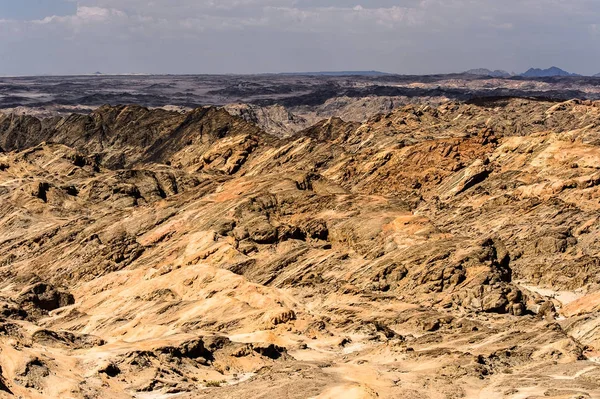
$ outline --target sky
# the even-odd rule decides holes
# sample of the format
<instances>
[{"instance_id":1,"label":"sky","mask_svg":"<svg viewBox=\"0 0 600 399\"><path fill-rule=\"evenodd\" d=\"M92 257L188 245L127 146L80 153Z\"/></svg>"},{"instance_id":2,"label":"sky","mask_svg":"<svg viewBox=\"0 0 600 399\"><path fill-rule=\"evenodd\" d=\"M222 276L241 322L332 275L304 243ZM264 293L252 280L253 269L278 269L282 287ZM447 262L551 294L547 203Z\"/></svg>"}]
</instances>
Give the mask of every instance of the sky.
<instances>
[{"instance_id":1,"label":"sky","mask_svg":"<svg viewBox=\"0 0 600 399\"><path fill-rule=\"evenodd\" d=\"M351 70L375 70L406 74L447 73L482 67L520 73L531 67L558 67L581 74L600 74L600 1L594 0L199 0L0 0L0 75L83 74L99 71L103 73L250 73Z\"/></svg>"}]
</instances>

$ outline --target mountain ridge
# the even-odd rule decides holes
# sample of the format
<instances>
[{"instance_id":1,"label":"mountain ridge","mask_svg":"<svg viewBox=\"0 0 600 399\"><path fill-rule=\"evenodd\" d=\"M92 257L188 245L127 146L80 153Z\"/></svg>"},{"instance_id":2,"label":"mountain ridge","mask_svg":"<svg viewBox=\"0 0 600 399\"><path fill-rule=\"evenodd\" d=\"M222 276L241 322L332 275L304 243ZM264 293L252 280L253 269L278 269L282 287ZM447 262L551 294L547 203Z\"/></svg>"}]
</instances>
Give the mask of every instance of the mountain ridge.
<instances>
[{"instance_id":1,"label":"mountain ridge","mask_svg":"<svg viewBox=\"0 0 600 399\"><path fill-rule=\"evenodd\" d=\"M572 77L581 76L581 75L573 73L568 72L558 67L553 66L546 69L535 68L531 68L519 76L526 77L530 77L534 78L543 77Z\"/></svg>"},{"instance_id":2,"label":"mountain ridge","mask_svg":"<svg viewBox=\"0 0 600 399\"><path fill-rule=\"evenodd\" d=\"M514 75L504 70L492 70L485 68L477 68L475 69L471 69L465 72L467 74L484 76L497 77L503 78L506 77L510 77Z\"/></svg>"}]
</instances>

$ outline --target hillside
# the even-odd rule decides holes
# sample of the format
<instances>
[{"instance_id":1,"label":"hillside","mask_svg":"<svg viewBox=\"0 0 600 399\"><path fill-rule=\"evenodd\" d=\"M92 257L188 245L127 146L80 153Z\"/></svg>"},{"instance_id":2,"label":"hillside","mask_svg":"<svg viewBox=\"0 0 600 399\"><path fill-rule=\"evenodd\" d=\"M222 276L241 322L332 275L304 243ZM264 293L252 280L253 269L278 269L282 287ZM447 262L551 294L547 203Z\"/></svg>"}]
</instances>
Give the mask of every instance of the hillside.
<instances>
[{"instance_id":1,"label":"hillside","mask_svg":"<svg viewBox=\"0 0 600 399\"><path fill-rule=\"evenodd\" d=\"M277 136L255 126L261 119L303 124L276 106L263 118L257 108L234 107L243 119L218 108L206 107L183 113L135 106L101 107L89 114L41 119L31 116L0 115L0 260L2 311L0 326L0 397L147 398L472 398L592 398L600 395L600 231L598 220L600 188L599 103L590 101L545 102L523 99L495 99L478 105L449 102L436 106L410 104L356 123L332 117L297 131L292 128Z\"/></svg>"}]
</instances>

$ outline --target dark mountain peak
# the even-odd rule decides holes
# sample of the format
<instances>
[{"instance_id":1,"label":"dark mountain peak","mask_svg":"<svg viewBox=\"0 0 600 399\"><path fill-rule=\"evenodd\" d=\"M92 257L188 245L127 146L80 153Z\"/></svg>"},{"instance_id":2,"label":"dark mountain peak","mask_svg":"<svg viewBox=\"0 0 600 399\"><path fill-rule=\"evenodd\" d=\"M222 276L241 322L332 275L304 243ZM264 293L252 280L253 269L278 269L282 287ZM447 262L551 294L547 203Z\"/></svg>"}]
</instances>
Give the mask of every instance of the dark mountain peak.
<instances>
[{"instance_id":1,"label":"dark mountain peak","mask_svg":"<svg viewBox=\"0 0 600 399\"><path fill-rule=\"evenodd\" d=\"M520 76L527 77L545 77L568 76L582 76L577 74L571 73L564 70L555 66L545 69L535 68L531 68Z\"/></svg>"}]
</instances>

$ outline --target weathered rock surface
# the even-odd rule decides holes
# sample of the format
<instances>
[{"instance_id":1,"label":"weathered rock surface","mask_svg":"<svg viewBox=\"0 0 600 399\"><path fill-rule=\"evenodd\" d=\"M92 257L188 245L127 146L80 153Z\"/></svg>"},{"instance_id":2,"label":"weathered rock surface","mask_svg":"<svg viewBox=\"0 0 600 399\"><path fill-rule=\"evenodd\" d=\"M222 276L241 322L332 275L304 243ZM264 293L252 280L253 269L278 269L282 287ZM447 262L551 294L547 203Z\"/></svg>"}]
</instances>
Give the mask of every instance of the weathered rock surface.
<instances>
[{"instance_id":1,"label":"weathered rock surface","mask_svg":"<svg viewBox=\"0 0 600 399\"><path fill-rule=\"evenodd\" d=\"M184 113L130 106L102 107L91 114L41 120L31 117L0 116L0 351L0 394L28 397L124 397L322 398L355 397L457 398L592 397L600 395L600 299L598 219L600 103L573 101L558 104L525 100L504 100L483 105L447 103L438 107L409 105L360 123L332 117L282 139L222 110L204 108Z\"/></svg>"}]
</instances>

